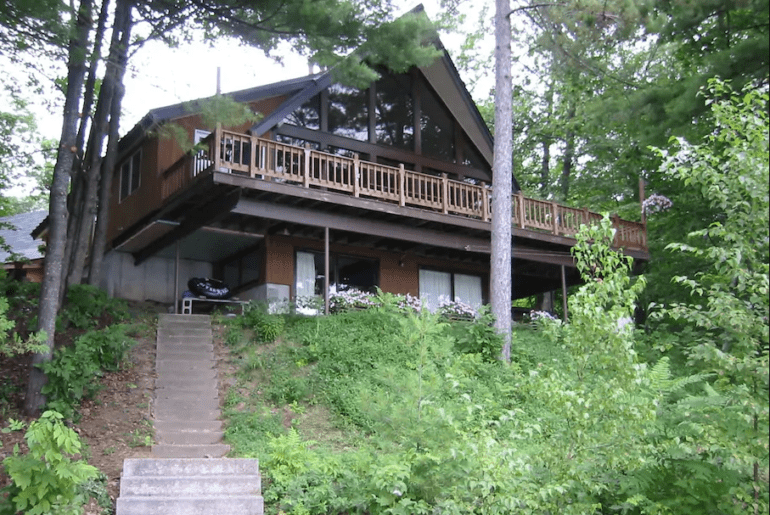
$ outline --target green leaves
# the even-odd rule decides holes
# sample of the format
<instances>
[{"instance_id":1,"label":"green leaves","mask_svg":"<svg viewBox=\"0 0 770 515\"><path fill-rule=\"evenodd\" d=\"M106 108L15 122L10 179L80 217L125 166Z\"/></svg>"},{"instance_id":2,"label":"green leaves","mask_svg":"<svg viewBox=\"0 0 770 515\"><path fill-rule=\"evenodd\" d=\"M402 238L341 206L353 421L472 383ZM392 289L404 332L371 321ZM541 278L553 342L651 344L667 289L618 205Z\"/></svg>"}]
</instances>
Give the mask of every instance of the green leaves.
<instances>
[{"instance_id":1,"label":"green leaves","mask_svg":"<svg viewBox=\"0 0 770 515\"><path fill-rule=\"evenodd\" d=\"M81 443L76 433L64 425L62 415L54 411L45 411L39 419L31 423L25 436L30 452L24 456L20 454L17 446L13 455L3 459L3 466L13 482L6 490L13 513L20 511L29 515L66 514L75 514L80 509L76 502L78 485L90 478L96 477L97 469L79 460L74 460L72 456L81 453Z\"/></svg>"}]
</instances>

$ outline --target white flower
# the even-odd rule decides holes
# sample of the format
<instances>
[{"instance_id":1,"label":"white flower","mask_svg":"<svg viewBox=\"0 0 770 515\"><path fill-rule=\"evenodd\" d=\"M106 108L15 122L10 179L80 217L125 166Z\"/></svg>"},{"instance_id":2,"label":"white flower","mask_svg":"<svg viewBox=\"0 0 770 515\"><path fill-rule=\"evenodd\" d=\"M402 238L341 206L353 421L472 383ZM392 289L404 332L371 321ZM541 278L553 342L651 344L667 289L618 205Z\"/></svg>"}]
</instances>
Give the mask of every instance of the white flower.
<instances>
[{"instance_id":1,"label":"white flower","mask_svg":"<svg viewBox=\"0 0 770 515\"><path fill-rule=\"evenodd\" d=\"M654 194L649 197L643 201L642 206L643 211L647 215L667 210L673 205L673 202L665 196L657 194Z\"/></svg>"}]
</instances>

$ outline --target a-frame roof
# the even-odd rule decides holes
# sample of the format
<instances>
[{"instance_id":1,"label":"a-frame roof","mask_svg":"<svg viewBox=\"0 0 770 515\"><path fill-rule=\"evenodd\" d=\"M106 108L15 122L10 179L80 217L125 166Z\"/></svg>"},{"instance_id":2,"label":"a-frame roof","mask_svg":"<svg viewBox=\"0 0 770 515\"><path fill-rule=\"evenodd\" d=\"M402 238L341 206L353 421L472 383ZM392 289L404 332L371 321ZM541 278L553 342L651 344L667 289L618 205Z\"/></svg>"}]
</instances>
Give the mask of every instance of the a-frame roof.
<instances>
[{"instance_id":1,"label":"a-frame roof","mask_svg":"<svg viewBox=\"0 0 770 515\"><path fill-rule=\"evenodd\" d=\"M458 121L469 138L491 169L493 158L493 138L447 51L436 32L431 43L437 47L442 54L430 65L419 68L426 81L436 93L454 118ZM252 102L278 96L285 96L286 100L275 110L263 118L252 127L251 134L262 135L283 122L290 114L318 93L333 84L333 70L225 94L237 102ZM146 133L164 122L195 113L195 104L205 99L198 99L151 110L120 142L119 151L122 156L129 152L138 144ZM421 4L410 12L418 14L425 12Z\"/></svg>"}]
</instances>

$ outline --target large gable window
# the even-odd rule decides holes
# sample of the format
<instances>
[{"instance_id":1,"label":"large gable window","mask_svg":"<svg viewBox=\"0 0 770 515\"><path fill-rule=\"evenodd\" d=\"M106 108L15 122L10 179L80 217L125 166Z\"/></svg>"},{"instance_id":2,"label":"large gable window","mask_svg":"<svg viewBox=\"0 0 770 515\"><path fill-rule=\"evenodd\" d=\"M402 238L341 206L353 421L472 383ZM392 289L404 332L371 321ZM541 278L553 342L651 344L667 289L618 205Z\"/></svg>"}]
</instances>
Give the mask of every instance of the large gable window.
<instances>
[{"instance_id":1,"label":"large gable window","mask_svg":"<svg viewBox=\"0 0 770 515\"><path fill-rule=\"evenodd\" d=\"M422 150L424 154L451 162L455 160L454 125L452 117L432 90L426 86L422 91L421 122Z\"/></svg>"},{"instance_id":2,"label":"large gable window","mask_svg":"<svg viewBox=\"0 0 770 515\"><path fill-rule=\"evenodd\" d=\"M328 131L336 135L361 141L368 141L368 115L366 90L338 85L331 85L328 90Z\"/></svg>"},{"instance_id":3,"label":"large gable window","mask_svg":"<svg viewBox=\"0 0 770 515\"><path fill-rule=\"evenodd\" d=\"M140 184L141 166L141 150L137 150L121 167L120 172L120 201L122 201L138 189Z\"/></svg>"},{"instance_id":4,"label":"large gable window","mask_svg":"<svg viewBox=\"0 0 770 515\"><path fill-rule=\"evenodd\" d=\"M399 75L385 75L375 84L376 94L376 118L375 122L376 142L380 144L390 145L407 150L414 150L414 107L411 92L412 85L411 78L407 73Z\"/></svg>"},{"instance_id":5,"label":"large gable window","mask_svg":"<svg viewBox=\"0 0 770 515\"><path fill-rule=\"evenodd\" d=\"M293 125L313 130L320 130L320 95L315 95L287 117L287 122Z\"/></svg>"},{"instance_id":6,"label":"large gable window","mask_svg":"<svg viewBox=\"0 0 770 515\"><path fill-rule=\"evenodd\" d=\"M443 304L451 301L464 303L478 310L483 303L482 294L482 281L480 276L420 269L419 274L419 290L420 298L424 306L435 312Z\"/></svg>"}]
</instances>

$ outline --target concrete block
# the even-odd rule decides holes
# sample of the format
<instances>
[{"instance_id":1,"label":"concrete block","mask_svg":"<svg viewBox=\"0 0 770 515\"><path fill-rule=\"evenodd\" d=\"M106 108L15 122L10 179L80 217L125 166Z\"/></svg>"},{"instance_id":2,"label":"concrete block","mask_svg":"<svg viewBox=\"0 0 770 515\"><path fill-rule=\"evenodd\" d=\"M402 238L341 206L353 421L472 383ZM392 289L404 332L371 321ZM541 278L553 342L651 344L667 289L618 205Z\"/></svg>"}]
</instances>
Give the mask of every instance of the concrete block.
<instances>
[{"instance_id":1,"label":"concrete block","mask_svg":"<svg viewBox=\"0 0 770 515\"><path fill-rule=\"evenodd\" d=\"M241 497L219 498L206 498L176 499L139 497L127 498L120 497L117 501L116 515L263 515L263 500L261 496L243 496Z\"/></svg>"},{"instance_id":2,"label":"concrete block","mask_svg":"<svg viewBox=\"0 0 770 515\"><path fill-rule=\"evenodd\" d=\"M157 444L152 447L151 453L153 457L158 458L221 458L227 454L230 450L230 446L225 444L199 445L179 445Z\"/></svg>"},{"instance_id":3,"label":"concrete block","mask_svg":"<svg viewBox=\"0 0 770 515\"><path fill-rule=\"evenodd\" d=\"M122 477L135 476L197 476L214 475L218 476L225 475L254 475L259 474L259 459L235 458L207 459L172 459L132 458L124 460Z\"/></svg>"}]
</instances>

